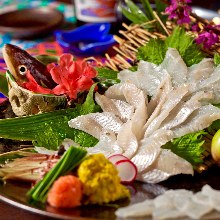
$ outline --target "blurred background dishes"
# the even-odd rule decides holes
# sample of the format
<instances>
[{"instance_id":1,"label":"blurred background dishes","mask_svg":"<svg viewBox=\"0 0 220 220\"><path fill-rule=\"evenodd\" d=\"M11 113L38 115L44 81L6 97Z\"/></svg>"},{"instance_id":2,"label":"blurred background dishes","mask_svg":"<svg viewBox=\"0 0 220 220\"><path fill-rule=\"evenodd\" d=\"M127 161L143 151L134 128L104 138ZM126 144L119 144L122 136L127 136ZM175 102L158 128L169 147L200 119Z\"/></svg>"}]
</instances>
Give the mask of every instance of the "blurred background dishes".
<instances>
[{"instance_id":1,"label":"blurred background dishes","mask_svg":"<svg viewBox=\"0 0 220 220\"><path fill-rule=\"evenodd\" d=\"M33 38L46 35L53 31L62 24L64 18L63 14L59 11L55 9L46 7L37 7L39 8L34 8L18 10L5 13L0 15L0 33L5 33L10 34L12 38L21 38L25 39L29 38Z\"/></svg>"},{"instance_id":2,"label":"blurred background dishes","mask_svg":"<svg viewBox=\"0 0 220 220\"><path fill-rule=\"evenodd\" d=\"M195 6L192 7L194 13L201 17L206 19L211 20L214 18L216 18L220 17L220 13L219 15L218 12L213 10L207 9L201 7Z\"/></svg>"}]
</instances>

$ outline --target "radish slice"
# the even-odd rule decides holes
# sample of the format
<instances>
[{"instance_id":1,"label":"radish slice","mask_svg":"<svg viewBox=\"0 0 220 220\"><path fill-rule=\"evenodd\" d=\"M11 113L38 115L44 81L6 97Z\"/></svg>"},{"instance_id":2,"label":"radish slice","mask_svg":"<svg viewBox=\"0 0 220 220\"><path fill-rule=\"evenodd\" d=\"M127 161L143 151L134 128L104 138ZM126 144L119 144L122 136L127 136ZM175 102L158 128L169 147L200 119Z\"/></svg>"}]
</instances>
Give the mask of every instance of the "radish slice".
<instances>
[{"instance_id":1,"label":"radish slice","mask_svg":"<svg viewBox=\"0 0 220 220\"><path fill-rule=\"evenodd\" d=\"M123 183L129 183L133 182L136 178L137 174L137 168L135 164L130 160L126 159L127 160L121 160L116 162L116 164L115 164L120 176L122 184Z\"/></svg>"},{"instance_id":2,"label":"radish slice","mask_svg":"<svg viewBox=\"0 0 220 220\"><path fill-rule=\"evenodd\" d=\"M129 160L129 159L121 154L115 154L111 156L107 159L115 165L118 161L125 160Z\"/></svg>"}]
</instances>

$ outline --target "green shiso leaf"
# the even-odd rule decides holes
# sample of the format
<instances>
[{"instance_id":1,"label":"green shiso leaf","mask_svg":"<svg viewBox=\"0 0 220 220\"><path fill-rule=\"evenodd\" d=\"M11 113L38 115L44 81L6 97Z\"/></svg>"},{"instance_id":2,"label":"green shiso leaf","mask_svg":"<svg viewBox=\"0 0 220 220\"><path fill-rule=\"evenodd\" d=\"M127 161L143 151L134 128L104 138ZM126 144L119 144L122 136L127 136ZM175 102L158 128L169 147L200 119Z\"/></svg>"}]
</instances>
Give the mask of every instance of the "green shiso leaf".
<instances>
[{"instance_id":1,"label":"green shiso leaf","mask_svg":"<svg viewBox=\"0 0 220 220\"><path fill-rule=\"evenodd\" d=\"M162 62L164 58L166 53L166 49L167 49L165 44L162 40L158 39L159 40L151 39L145 46L138 48L137 59L140 60L144 60L158 65Z\"/></svg>"},{"instance_id":2,"label":"green shiso leaf","mask_svg":"<svg viewBox=\"0 0 220 220\"><path fill-rule=\"evenodd\" d=\"M193 165L199 164L203 162L203 155L202 155L205 150L203 146L203 144L205 143L205 139L204 141L203 136L207 134L205 131L201 131L194 133L185 135L179 138L174 139L174 140L169 142L162 147L165 149L169 149L174 153L183 158L189 162Z\"/></svg>"},{"instance_id":3,"label":"green shiso leaf","mask_svg":"<svg viewBox=\"0 0 220 220\"><path fill-rule=\"evenodd\" d=\"M66 174L71 171L77 166L78 166L87 153L87 151L81 148L71 147L65 152L65 153L56 165L45 175L43 179L42 179L30 190L29 190L27 194L31 202L32 201L44 203L46 202L48 192L55 180L56 180L61 176Z\"/></svg>"},{"instance_id":4,"label":"green shiso leaf","mask_svg":"<svg viewBox=\"0 0 220 220\"><path fill-rule=\"evenodd\" d=\"M214 62L215 66L216 66L220 65L220 54L216 53L214 55Z\"/></svg>"},{"instance_id":5,"label":"green shiso leaf","mask_svg":"<svg viewBox=\"0 0 220 220\"><path fill-rule=\"evenodd\" d=\"M171 35L168 37L163 41L159 39L151 39L146 45L139 48L138 47L138 51L137 56L138 60L143 60L154 63L158 65L158 64L162 63L168 48L174 48L178 50L180 54L187 66L190 66L194 64L199 63L204 57L205 59L205 55L194 42L194 40L191 36L187 34L183 28L177 27L176 27Z\"/></svg>"},{"instance_id":6,"label":"green shiso leaf","mask_svg":"<svg viewBox=\"0 0 220 220\"><path fill-rule=\"evenodd\" d=\"M99 111L100 107L95 104L93 97L93 90L96 85L95 83L87 96L86 101L82 105L78 105L72 109L65 109L52 112L34 115L18 118L14 118L4 119L0 120L0 137L5 138L17 140L26 140L33 141L34 146L43 147L53 150L57 150L58 147L66 137L67 138L71 139L82 146L87 147L91 147L95 145L98 141L97 139L86 133L82 131L68 127L68 121L76 117L81 115Z\"/></svg>"},{"instance_id":7,"label":"green shiso leaf","mask_svg":"<svg viewBox=\"0 0 220 220\"><path fill-rule=\"evenodd\" d=\"M120 81L121 80L117 79L117 76L118 72L113 70L111 70L107 68L96 68L96 69L98 73L97 77L96 78L96 79L99 83L100 86L104 88L107 88L111 86L120 82Z\"/></svg>"}]
</instances>

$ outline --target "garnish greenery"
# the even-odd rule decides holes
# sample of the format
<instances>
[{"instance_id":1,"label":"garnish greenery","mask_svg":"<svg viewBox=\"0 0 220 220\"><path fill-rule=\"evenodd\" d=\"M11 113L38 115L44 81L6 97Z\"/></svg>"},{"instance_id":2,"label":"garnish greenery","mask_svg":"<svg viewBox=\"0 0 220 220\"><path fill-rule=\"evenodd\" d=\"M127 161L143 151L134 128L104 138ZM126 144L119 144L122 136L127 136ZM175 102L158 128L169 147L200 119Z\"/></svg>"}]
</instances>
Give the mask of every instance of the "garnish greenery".
<instances>
[{"instance_id":1,"label":"garnish greenery","mask_svg":"<svg viewBox=\"0 0 220 220\"><path fill-rule=\"evenodd\" d=\"M124 16L129 20L136 24L142 24L147 22L151 20L152 19L149 19L137 5L130 0L125 0L126 6L125 8L123 5L120 5L121 10Z\"/></svg>"},{"instance_id":2,"label":"garnish greenery","mask_svg":"<svg viewBox=\"0 0 220 220\"><path fill-rule=\"evenodd\" d=\"M51 187L56 179L57 179L61 176L66 174L71 171L78 165L79 165L82 160L86 155L87 151L82 148L70 147L65 153L56 165L35 185L32 189L28 191L27 195L29 196L31 202L32 201L44 203L46 202L48 192Z\"/></svg>"},{"instance_id":3,"label":"garnish greenery","mask_svg":"<svg viewBox=\"0 0 220 220\"><path fill-rule=\"evenodd\" d=\"M220 65L220 54L219 53L215 53L214 56L214 62L215 66L216 66Z\"/></svg>"},{"instance_id":4,"label":"garnish greenery","mask_svg":"<svg viewBox=\"0 0 220 220\"><path fill-rule=\"evenodd\" d=\"M107 68L96 68L96 69L98 73L97 77L96 78L96 79L102 87L107 88L112 85L119 83L120 81L117 77L118 72Z\"/></svg>"},{"instance_id":5,"label":"garnish greenery","mask_svg":"<svg viewBox=\"0 0 220 220\"><path fill-rule=\"evenodd\" d=\"M154 63L158 65L161 64L164 59L166 52L168 48L174 48L178 50L180 54L187 66L190 66L194 64L199 63L204 57L205 59L205 55L194 42L194 40L190 35L186 33L184 29L179 27L176 27L171 35L164 40L165 41L158 39L151 39L146 45L139 48L138 47L138 51L137 56L138 60L143 60Z\"/></svg>"},{"instance_id":6,"label":"garnish greenery","mask_svg":"<svg viewBox=\"0 0 220 220\"><path fill-rule=\"evenodd\" d=\"M12 151L0 154L0 164L5 164L6 162L11 161L18 158L24 158L22 157L33 156L31 155L35 154L34 148L25 148L20 150L14 151Z\"/></svg>"},{"instance_id":7,"label":"garnish greenery","mask_svg":"<svg viewBox=\"0 0 220 220\"><path fill-rule=\"evenodd\" d=\"M74 108L60 110L52 112L34 115L18 118L14 118L4 119L0 120L0 137L5 138L17 140L27 140L32 141L35 146L44 147L55 151L65 138L71 139L82 146L87 147L91 147L95 145L98 141L97 139L90 135L82 131L68 127L68 121L78 116L91 113L100 111L100 107L95 104L93 97L93 91L96 84L94 84L91 88L85 102L83 104L79 104Z\"/></svg>"},{"instance_id":8,"label":"garnish greenery","mask_svg":"<svg viewBox=\"0 0 220 220\"><path fill-rule=\"evenodd\" d=\"M195 165L199 164L203 162L203 153L205 150L206 149L202 146L205 142L206 141L202 138L207 134L205 131L200 131L195 133L185 135L179 138L174 139L174 140L169 142L162 147L165 149L170 149L172 152L188 161L189 162L193 165Z\"/></svg>"},{"instance_id":9,"label":"garnish greenery","mask_svg":"<svg viewBox=\"0 0 220 220\"><path fill-rule=\"evenodd\" d=\"M153 9L149 1L150 0L141 0L142 6L138 7L132 0L125 0L125 6L121 5L120 6L122 13L125 17L133 23L136 24L142 24L144 28L148 29L153 27L157 29L161 32L163 33L164 31L162 27L157 22L149 24L143 24L155 19L154 12L153 14ZM167 18L167 16L162 15L161 12L163 12L165 10L166 6L166 4L165 4L159 0L156 0L155 3L155 11L156 9L158 15L162 21L165 21Z\"/></svg>"}]
</instances>

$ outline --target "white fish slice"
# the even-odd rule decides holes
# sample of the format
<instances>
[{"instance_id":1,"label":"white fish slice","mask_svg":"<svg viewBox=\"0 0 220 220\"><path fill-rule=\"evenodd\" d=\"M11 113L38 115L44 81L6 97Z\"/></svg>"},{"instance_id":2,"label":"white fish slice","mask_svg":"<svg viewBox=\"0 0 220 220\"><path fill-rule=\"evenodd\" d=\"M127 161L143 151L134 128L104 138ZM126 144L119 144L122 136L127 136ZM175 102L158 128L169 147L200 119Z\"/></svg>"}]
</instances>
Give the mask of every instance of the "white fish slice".
<instances>
[{"instance_id":1,"label":"white fish slice","mask_svg":"<svg viewBox=\"0 0 220 220\"><path fill-rule=\"evenodd\" d=\"M118 83L120 84L116 84L108 88L109 89L105 92L105 96L109 98L114 99L125 101L134 107L135 109L138 108L139 104L140 104L141 100L145 99L145 103L148 103L147 98L147 94L144 93L141 89L137 88L134 84L130 83Z\"/></svg>"},{"instance_id":2,"label":"white fish slice","mask_svg":"<svg viewBox=\"0 0 220 220\"><path fill-rule=\"evenodd\" d=\"M176 49L172 48L168 48L166 55L163 61L160 65L160 69L166 69L167 73L168 72L172 79L173 86L177 87L185 83L188 75L188 70L186 65L179 53Z\"/></svg>"},{"instance_id":3,"label":"white fish slice","mask_svg":"<svg viewBox=\"0 0 220 220\"><path fill-rule=\"evenodd\" d=\"M206 128L212 124L212 122L218 119L220 119L220 109L210 104L208 105L202 106L197 110L196 110L188 117L186 121L179 126L178 126L173 129L171 129L174 133L174 138L180 137L186 134L187 134L202 130L205 128Z\"/></svg>"},{"instance_id":4,"label":"white fish slice","mask_svg":"<svg viewBox=\"0 0 220 220\"><path fill-rule=\"evenodd\" d=\"M193 219L199 219L203 217L205 215L211 212L212 210L213 212L213 207L206 204L198 203L193 200L188 200L184 206L183 212L188 216Z\"/></svg>"},{"instance_id":5,"label":"white fish slice","mask_svg":"<svg viewBox=\"0 0 220 220\"><path fill-rule=\"evenodd\" d=\"M123 150L123 155L130 159L136 152L139 146L138 141L132 130L133 124L131 120L130 120L123 124L123 125L120 130L117 137L117 143Z\"/></svg>"},{"instance_id":6,"label":"white fish slice","mask_svg":"<svg viewBox=\"0 0 220 220\"><path fill-rule=\"evenodd\" d=\"M160 207L153 209L153 213L152 215L153 219L157 220L174 219L176 220L177 219L185 216L186 215L182 212L176 209L174 208L176 207L171 208L167 208Z\"/></svg>"},{"instance_id":7,"label":"white fish slice","mask_svg":"<svg viewBox=\"0 0 220 220\"><path fill-rule=\"evenodd\" d=\"M144 61L140 61L138 65L138 70L136 73L136 77L138 82L137 87L144 90L145 91L151 96L154 96L157 90L157 89L163 80L167 75L169 75L165 69L160 69L157 65Z\"/></svg>"},{"instance_id":8,"label":"white fish slice","mask_svg":"<svg viewBox=\"0 0 220 220\"><path fill-rule=\"evenodd\" d=\"M147 169L150 165L152 165L159 155L161 150L161 146L163 145L172 139L173 135L172 131L166 130L159 130L156 132L151 136L147 138L144 138L140 143L138 151L132 159L133 164L134 162L138 169L139 174L140 173Z\"/></svg>"},{"instance_id":9,"label":"white fish slice","mask_svg":"<svg viewBox=\"0 0 220 220\"><path fill-rule=\"evenodd\" d=\"M134 107L128 104L127 102L120 100L111 99L105 96L98 93L96 93L95 96L95 101L96 101L98 105L100 105L103 111L106 112L111 112L115 115L119 117L123 122L125 122L129 119L130 119L134 112Z\"/></svg>"},{"instance_id":10,"label":"white fish slice","mask_svg":"<svg viewBox=\"0 0 220 220\"><path fill-rule=\"evenodd\" d=\"M213 59L208 58L204 58L202 61L197 64L195 64L189 67L188 70L188 76L187 80L188 82L193 84L194 83L196 84L197 82L202 81L208 78L209 78L212 73L214 69L214 66Z\"/></svg>"},{"instance_id":11,"label":"white fish slice","mask_svg":"<svg viewBox=\"0 0 220 220\"><path fill-rule=\"evenodd\" d=\"M111 131L115 133L118 133L123 123L123 122L112 113L106 112L102 112L104 113L92 113L85 115L79 116L75 118L70 120L68 123L70 127L81 130L97 138L98 139L100 139L101 135L104 131Z\"/></svg>"},{"instance_id":12,"label":"white fish slice","mask_svg":"<svg viewBox=\"0 0 220 220\"><path fill-rule=\"evenodd\" d=\"M138 70L134 72L133 72L129 70L122 70L122 71L118 73L118 78L124 83L132 83L134 84L139 88L143 90L149 94L150 96L154 96L157 89L163 80L164 76L165 76L169 75L165 69L161 69L156 65L155 64L144 61L140 61L138 64Z\"/></svg>"},{"instance_id":13,"label":"white fish slice","mask_svg":"<svg viewBox=\"0 0 220 220\"><path fill-rule=\"evenodd\" d=\"M219 66L217 67L216 67L210 76L211 77L209 77L206 79L202 81L198 81L197 88L197 90L201 90L207 88L213 89L211 88L213 88L212 84L213 85L219 82L220 80L220 75L219 77L220 70L220 66Z\"/></svg>"},{"instance_id":14,"label":"white fish slice","mask_svg":"<svg viewBox=\"0 0 220 220\"><path fill-rule=\"evenodd\" d=\"M163 105L160 114L150 123L145 132L145 136L149 136L150 135L159 128L161 124L168 116L171 111L181 100L188 92L188 87L184 85L170 91L169 95L168 93L169 100L168 98L164 104Z\"/></svg>"},{"instance_id":15,"label":"white fish slice","mask_svg":"<svg viewBox=\"0 0 220 220\"><path fill-rule=\"evenodd\" d=\"M106 133L102 133L100 136L99 142L93 147L87 148L88 155L89 154L93 154L102 153L107 159L110 155L117 154L122 154L123 150L123 149L119 147L116 143L116 137L114 133L112 132L108 132Z\"/></svg>"},{"instance_id":16,"label":"white fish slice","mask_svg":"<svg viewBox=\"0 0 220 220\"><path fill-rule=\"evenodd\" d=\"M165 172L158 169L148 169L150 170L145 173L140 173L138 174L136 179L143 182L155 184L156 183L158 183L167 179L171 176L170 174Z\"/></svg>"},{"instance_id":17,"label":"white fish slice","mask_svg":"<svg viewBox=\"0 0 220 220\"><path fill-rule=\"evenodd\" d=\"M168 196L168 197L172 198L172 202L176 209L177 209L182 212L183 212L185 205L188 201L189 200L191 200L193 196L193 192L188 190L183 189L180 189L176 190L169 190L165 192L164 196Z\"/></svg>"},{"instance_id":18,"label":"white fish slice","mask_svg":"<svg viewBox=\"0 0 220 220\"><path fill-rule=\"evenodd\" d=\"M210 76L210 77L202 81L198 81L198 83L194 84L190 84L190 90L191 92L204 91L212 91L214 95L214 97L211 103L214 104L218 104L220 101L220 92L219 94L220 86L220 66L219 66L217 67L216 67Z\"/></svg>"},{"instance_id":19,"label":"white fish slice","mask_svg":"<svg viewBox=\"0 0 220 220\"><path fill-rule=\"evenodd\" d=\"M210 206L211 204L215 209L216 210L220 212L220 191L218 190L213 189L212 187L208 185L204 185L201 192L202 194L203 195L208 197L209 199L208 201L210 202Z\"/></svg>"},{"instance_id":20,"label":"white fish slice","mask_svg":"<svg viewBox=\"0 0 220 220\"><path fill-rule=\"evenodd\" d=\"M167 179L171 176L179 174L189 174L193 175L194 172L191 164L182 158L171 152L170 150L162 149L159 155L151 167L150 167L144 172L138 175L137 179L145 182L152 183L157 183L163 181Z\"/></svg>"},{"instance_id":21,"label":"white fish slice","mask_svg":"<svg viewBox=\"0 0 220 220\"><path fill-rule=\"evenodd\" d=\"M200 190L199 192L195 193L192 199L193 199L193 201L199 204L202 203L202 204L211 206L212 204L209 199L209 196L208 195L204 195ZM214 209L214 206L213 207Z\"/></svg>"},{"instance_id":22,"label":"white fish slice","mask_svg":"<svg viewBox=\"0 0 220 220\"><path fill-rule=\"evenodd\" d=\"M145 201L128 206L127 207L119 208L115 213L117 217L125 218L134 217L143 217L151 216L154 206L153 200L145 200Z\"/></svg>"},{"instance_id":23,"label":"white fish slice","mask_svg":"<svg viewBox=\"0 0 220 220\"><path fill-rule=\"evenodd\" d=\"M206 100L207 103L207 100L211 100L213 97L213 96L212 92L207 92L201 91L199 92L198 92L194 95L187 101L182 103L181 106L182 107L178 106L177 114L175 118L169 122L165 124L162 124L160 128L166 129L170 129L175 127L179 125L185 121L191 113L202 106L202 101Z\"/></svg>"},{"instance_id":24,"label":"white fish slice","mask_svg":"<svg viewBox=\"0 0 220 220\"><path fill-rule=\"evenodd\" d=\"M147 106L149 118L147 121L147 122L144 127L145 130L149 125L158 115L159 114L164 103L167 99L167 95L171 90L172 89L170 76L168 75L161 83L158 89L157 90L156 94L152 98L148 104Z\"/></svg>"}]
</instances>

